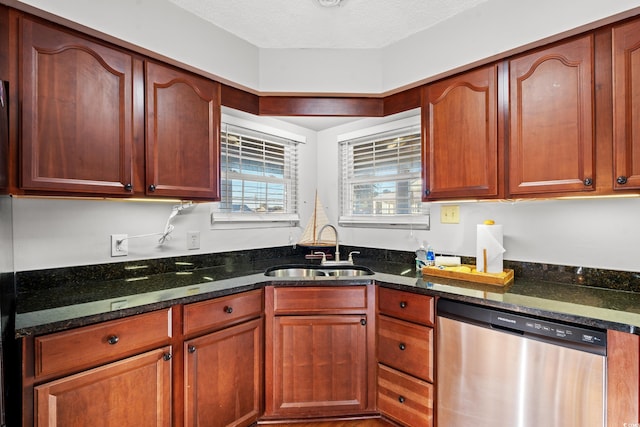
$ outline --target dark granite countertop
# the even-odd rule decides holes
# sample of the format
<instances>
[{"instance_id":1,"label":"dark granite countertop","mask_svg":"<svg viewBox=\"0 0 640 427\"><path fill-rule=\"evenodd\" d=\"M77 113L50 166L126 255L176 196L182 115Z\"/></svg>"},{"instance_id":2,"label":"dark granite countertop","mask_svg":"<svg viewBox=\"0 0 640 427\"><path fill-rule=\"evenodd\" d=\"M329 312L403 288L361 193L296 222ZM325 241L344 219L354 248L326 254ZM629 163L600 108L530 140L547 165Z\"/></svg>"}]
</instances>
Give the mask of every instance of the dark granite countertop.
<instances>
[{"instance_id":1,"label":"dark granite countertop","mask_svg":"<svg viewBox=\"0 0 640 427\"><path fill-rule=\"evenodd\" d=\"M360 263L376 271L374 276L340 277L314 277L301 280L265 276L263 266L230 265L189 269L144 275L144 271L131 277L106 280L57 280L51 272L42 276L55 285L43 283L39 286L35 279L27 287L28 291L18 292L15 326L16 337L43 334L132 315L180 304L189 303L260 288L269 285L292 286L315 285L362 285L374 282L379 286L454 299L536 316L600 328L640 334L640 293L621 290L552 282L543 280L518 278L508 287L478 284L456 280L423 277L405 263L390 262L383 260L369 259ZM277 264L300 263L300 258L279 258Z\"/></svg>"}]
</instances>

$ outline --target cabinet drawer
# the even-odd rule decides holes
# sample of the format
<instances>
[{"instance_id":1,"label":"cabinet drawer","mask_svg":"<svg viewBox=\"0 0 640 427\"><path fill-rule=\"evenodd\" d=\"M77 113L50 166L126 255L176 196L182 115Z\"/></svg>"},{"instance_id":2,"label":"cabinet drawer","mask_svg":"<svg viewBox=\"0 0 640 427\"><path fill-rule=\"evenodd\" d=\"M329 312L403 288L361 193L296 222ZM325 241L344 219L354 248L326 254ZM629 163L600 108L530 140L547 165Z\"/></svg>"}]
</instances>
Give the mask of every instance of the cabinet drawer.
<instances>
[{"instance_id":1,"label":"cabinet drawer","mask_svg":"<svg viewBox=\"0 0 640 427\"><path fill-rule=\"evenodd\" d=\"M433 385L382 365L378 365L378 379L377 383L378 407L381 413L407 426L422 426L427 427L432 425L433 417Z\"/></svg>"},{"instance_id":2,"label":"cabinet drawer","mask_svg":"<svg viewBox=\"0 0 640 427\"><path fill-rule=\"evenodd\" d=\"M427 381L433 382L433 328L413 324L384 316L378 316L378 361L392 367Z\"/></svg>"},{"instance_id":3,"label":"cabinet drawer","mask_svg":"<svg viewBox=\"0 0 640 427\"><path fill-rule=\"evenodd\" d=\"M317 313L363 313L367 306L367 286L352 286L338 287L329 286L325 287L292 287L274 288L274 300L273 305L275 314L300 313L314 314Z\"/></svg>"},{"instance_id":4,"label":"cabinet drawer","mask_svg":"<svg viewBox=\"0 0 640 427\"><path fill-rule=\"evenodd\" d=\"M35 338L35 378L64 374L84 369L132 355L143 350L147 350L160 345L168 344L171 333L171 308L157 311L70 330L51 334Z\"/></svg>"},{"instance_id":5,"label":"cabinet drawer","mask_svg":"<svg viewBox=\"0 0 640 427\"><path fill-rule=\"evenodd\" d=\"M184 308L184 318L183 331L185 335L189 335L199 332L216 329L223 327L248 319L261 316L262 310L262 289L248 292L214 299L186 305Z\"/></svg>"},{"instance_id":6,"label":"cabinet drawer","mask_svg":"<svg viewBox=\"0 0 640 427\"><path fill-rule=\"evenodd\" d=\"M384 288L378 288L378 302L379 312L386 315L421 324L432 326L434 323L434 307L433 298L429 296L415 294L408 292L400 291Z\"/></svg>"}]
</instances>

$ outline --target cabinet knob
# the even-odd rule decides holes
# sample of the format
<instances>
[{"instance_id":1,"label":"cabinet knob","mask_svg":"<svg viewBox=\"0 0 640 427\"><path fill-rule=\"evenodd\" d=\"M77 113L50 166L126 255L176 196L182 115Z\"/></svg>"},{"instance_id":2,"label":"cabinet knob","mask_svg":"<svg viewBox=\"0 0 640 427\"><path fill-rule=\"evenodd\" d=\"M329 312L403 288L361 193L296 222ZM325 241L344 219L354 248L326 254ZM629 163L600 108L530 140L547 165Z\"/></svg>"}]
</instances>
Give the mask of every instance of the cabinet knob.
<instances>
[{"instance_id":1,"label":"cabinet knob","mask_svg":"<svg viewBox=\"0 0 640 427\"><path fill-rule=\"evenodd\" d=\"M407 302L405 301L401 301L399 305L400 305L400 308L404 308L403 309L407 307Z\"/></svg>"},{"instance_id":2,"label":"cabinet knob","mask_svg":"<svg viewBox=\"0 0 640 427\"><path fill-rule=\"evenodd\" d=\"M398 399L399 403L403 404L405 401L405 397L403 396L399 396Z\"/></svg>"},{"instance_id":3,"label":"cabinet knob","mask_svg":"<svg viewBox=\"0 0 640 427\"><path fill-rule=\"evenodd\" d=\"M189 353L194 353L196 351L196 347L193 345L189 345L187 349Z\"/></svg>"},{"instance_id":4,"label":"cabinet knob","mask_svg":"<svg viewBox=\"0 0 640 427\"><path fill-rule=\"evenodd\" d=\"M430 195L430 191L431 190L427 189L424 191L424 195L426 196L429 196Z\"/></svg>"},{"instance_id":5,"label":"cabinet knob","mask_svg":"<svg viewBox=\"0 0 640 427\"><path fill-rule=\"evenodd\" d=\"M108 344L113 345L117 344L119 341L119 337L116 335L112 335L107 338L107 340Z\"/></svg>"},{"instance_id":6,"label":"cabinet knob","mask_svg":"<svg viewBox=\"0 0 640 427\"><path fill-rule=\"evenodd\" d=\"M168 361L172 359L172 354L170 353L164 353L163 356L163 360Z\"/></svg>"},{"instance_id":7,"label":"cabinet knob","mask_svg":"<svg viewBox=\"0 0 640 427\"><path fill-rule=\"evenodd\" d=\"M627 183L627 177L625 176L618 176L616 180L617 183L623 185Z\"/></svg>"},{"instance_id":8,"label":"cabinet knob","mask_svg":"<svg viewBox=\"0 0 640 427\"><path fill-rule=\"evenodd\" d=\"M154 184L150 184L149 186L149 190L150 192L154 192L156 190L156 186Z\"/></svg>"},{"instance_id":9,"label":"cabinet knob","mask_svg":"<svg viewBox=\"0 0 640 427\"><path fill-rule=\"evenodd\" d=\"M126 183L128 184L124 185L124 189L129 192L131 192L133 189L133 187L131 183Z\"/></svg>"},{"instance_id":10,"label":"cabinet knob","mask_svg":"<svg viewBox=\"0 0 640 427\"><path fill-rule=\"evenodd\" d=\"M361 319L361 321L360 322L362 326L366 326L367 322L367 320L365 319Z\"/></svg>"},{"instance_id":11,"label":"cabinet knob","mask_svg":"<svg viewBox=\"0 0 640 427\"><path fill-rule=\"evenodd\" d=\"M593 183L592 179L590 178L585 178L583 182L585 186L591 186Z\"/></svg>"},{"instance_id":12,"label":"cabinet knob","mask_svg":"<svg viewBox=\"0 0 640 427\"><path fill-rule=\"evenodd\" d=\"M229 314L233 313L233 308L230 306L225 306L224 308L224 312L228 313Z\"/></svg>"},{"instance_id":13,"label":"cabinet knob","mask_svg":"<svg viewBox=\"0 0 640 427\"><path fill-rule=\"evenodd\" d=\"M402 351L404 351L406 349L406 345L404 343L400 343L399 345L399 349Z\"/></svg>"}]
</instances>

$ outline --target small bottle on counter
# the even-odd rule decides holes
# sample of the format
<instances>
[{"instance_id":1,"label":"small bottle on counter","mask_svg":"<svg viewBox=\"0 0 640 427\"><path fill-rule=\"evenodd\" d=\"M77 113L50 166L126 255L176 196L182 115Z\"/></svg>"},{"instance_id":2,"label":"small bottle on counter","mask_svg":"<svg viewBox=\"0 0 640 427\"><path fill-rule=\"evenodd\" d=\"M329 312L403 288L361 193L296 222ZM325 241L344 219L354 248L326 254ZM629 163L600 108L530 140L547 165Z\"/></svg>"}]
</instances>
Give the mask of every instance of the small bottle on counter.
<instances>
[{"instance_id":1,"label":"small bottle on counter","mask_svg":"<svg viewBox=\"0 0 640 427\"><path fill-rule=\"evenodd\" d=\"M435 254L432 247L430 245L427 247L426 260L427 260L426 265L429 266L434 266L435 264Z\"/></svg>"}]
</instances>

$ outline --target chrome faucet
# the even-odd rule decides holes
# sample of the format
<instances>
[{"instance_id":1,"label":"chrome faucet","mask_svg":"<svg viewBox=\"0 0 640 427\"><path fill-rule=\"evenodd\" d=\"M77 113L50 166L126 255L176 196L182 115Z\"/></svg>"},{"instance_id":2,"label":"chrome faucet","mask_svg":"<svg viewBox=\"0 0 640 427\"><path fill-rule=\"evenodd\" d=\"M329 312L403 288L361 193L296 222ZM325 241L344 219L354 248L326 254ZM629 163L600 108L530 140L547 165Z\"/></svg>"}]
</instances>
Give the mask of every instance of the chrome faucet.
<instances>
[{"instance_id":1,"label":"chrome faucet","mask_svg":"<svg viewBox=\"0 0 640 427\"><path fill-rule=\"evenodd\" d=\"M337 231L336 227L330 224L327 224L320 228L317 236L317 240L320 241L321 235L325 228L329 227L333 229L335 233L336 238L335 251L335 261L327 261L326 257L326 253L322 252L316 252L317 255L322 255L321 265L353 265L353 254L358 254L361 252L355 251L349 253L348 260L342 261L340 260L339 243L338 231Z\"/></svg>"},{"instance_id":2,"label":"chrome faucet","mask_svg":"<svg viewBox=\"0 0 640 427\"><path fill-rule=\"evenodd\" d=\"M335 245L335 263L339 263L340 262L339 241L338 232L335 226L334 226L330 224L327 224L320 228L320 229L317 236L317 240L320 241L320 238L323 231L328 227L332 228L334 231L336 240ZM323 264L327 262L325 258L323 256Z\"/></svg>"}]
</instances>

